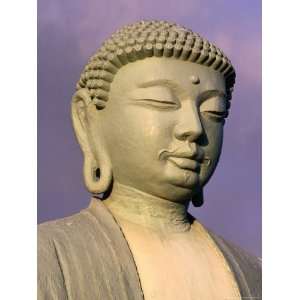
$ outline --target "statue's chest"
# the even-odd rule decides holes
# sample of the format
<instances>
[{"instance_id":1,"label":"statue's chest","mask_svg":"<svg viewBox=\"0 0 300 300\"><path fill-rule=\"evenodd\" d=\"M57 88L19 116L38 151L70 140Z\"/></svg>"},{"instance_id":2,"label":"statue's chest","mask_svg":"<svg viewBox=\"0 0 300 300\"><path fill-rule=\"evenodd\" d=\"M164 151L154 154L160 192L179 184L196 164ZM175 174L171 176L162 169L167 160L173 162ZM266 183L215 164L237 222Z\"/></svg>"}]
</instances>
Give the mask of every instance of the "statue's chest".
<instances>
[{"instance_id":1,"label":"statue's chest","mask_svg":"<svg viewBox=\"0 0 300 300\"><path fill-rule=\"evenodd\" d=\"M145 300L153 299L175 300L200 300L240 299L238 288L233 276L224 258L221 253L201 228L192 228L189 232L183 233L177 233L164 236L155 233L148 230L125 227L123 230L133 255L136 264L144 295Z\"/></svg>"}]
</instances>

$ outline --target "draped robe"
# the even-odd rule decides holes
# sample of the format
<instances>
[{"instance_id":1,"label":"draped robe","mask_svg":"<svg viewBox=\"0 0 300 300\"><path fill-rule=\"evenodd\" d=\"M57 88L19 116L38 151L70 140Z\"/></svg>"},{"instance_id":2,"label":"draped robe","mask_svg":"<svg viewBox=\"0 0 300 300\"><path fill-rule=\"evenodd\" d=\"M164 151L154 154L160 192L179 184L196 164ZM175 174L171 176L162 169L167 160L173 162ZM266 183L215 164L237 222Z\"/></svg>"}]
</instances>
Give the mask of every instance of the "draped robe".
<instances>
[{"instance_id":1,"label":"draped robe","mask_svg":"<svg viewBox=\"0 0 300 300\"><path fill-rule=\"evenodd\" d=\"M129 300L143 300L144 296L139 276L132 252L120 227L110 212L100 200L92 199L90 206L79 213L66 218L44 223L38 226L38 300L62 299L77 300L85 299L94 300L108 300L112 299ZM261 260L247 253L238 247L207 230L209 235L223 255L236 281L242 299L254 300L261 299Z\"/></svg>"}]
</instances>

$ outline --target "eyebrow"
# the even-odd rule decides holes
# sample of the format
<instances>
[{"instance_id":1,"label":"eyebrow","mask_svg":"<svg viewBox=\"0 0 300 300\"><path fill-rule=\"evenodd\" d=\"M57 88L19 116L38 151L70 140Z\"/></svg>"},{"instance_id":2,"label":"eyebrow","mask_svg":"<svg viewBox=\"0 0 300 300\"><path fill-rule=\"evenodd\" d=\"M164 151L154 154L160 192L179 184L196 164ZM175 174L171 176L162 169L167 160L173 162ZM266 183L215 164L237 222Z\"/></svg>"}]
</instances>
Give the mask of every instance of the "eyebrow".
<instances>
[{"instance_id":1,"label":"eyebrow","mask_svg":"<svg viewBox=\"0 0 300 300\"><path fill-rule=\"evenodd\" d=\"M137 86L140 88L144 88L156 86L164 86L170 88L175 91L184 91L184 90L179 84L172 80L166 79L154 79L156 80L152 80L145 82L138 83ZM203 92L199 95L200 100L204 101L210 98L215 97L217 96L226 98L226 94L222 91L213 89L214 90L208 90Z\"/></svg>"},{"instance_id":2,"label":"eyebrow","mask_svg":"<svg viewBox=\"0 0 300 300\"><path fill-rule=\"evenodd\" d=\"M182 91L183 90L178 83L174 82L173 80L165 79L154 79L156 80L152 80L145 82L139 83L136 85L140 88L144 88L156 86L164 86L170 88L175 91L178 90Z\"/></svg>"},{"instance_id":3,"label":"eyebrow","mask_svg":"<svg viewBox=\"0 0 300 300\"><path fill-rule=\"evenodd\" d=\"M226 98L226 94L222 91L218 90L207 90L200 94L199 99L200 97L200 100L204 101L210 98L218 96Z\"/></svg>"}]
</instances>

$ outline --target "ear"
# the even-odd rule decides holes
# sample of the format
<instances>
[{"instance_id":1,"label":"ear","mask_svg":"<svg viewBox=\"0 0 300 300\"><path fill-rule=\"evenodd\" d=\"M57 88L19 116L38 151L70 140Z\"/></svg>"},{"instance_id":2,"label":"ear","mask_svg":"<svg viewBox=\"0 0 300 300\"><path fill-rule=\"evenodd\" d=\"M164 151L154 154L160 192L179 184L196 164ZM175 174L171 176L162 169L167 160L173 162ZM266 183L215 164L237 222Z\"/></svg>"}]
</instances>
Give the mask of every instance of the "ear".
<instances>
[{"instance_id":1,"label":"ear","mask_svg":"<svg viewBox=\"0 0 300 300\"><path fill-rule=\"evenodd\" d=\"M91 150L89 144L88 129L89 131L88 120L88 107L92 100L88 90L86 89L80 89L74 94L72 98L71 109L71 114L73 126L75 133L77 139L79 143L84 154L88 154Z\"/></svg>"},{"instance_id":2,"label":"ear","mask_svg":"<svg viewBox=\"0 0 300 300\"><path fill-rule=\"evenodd\" d=\"M89 92L87 89L80 89L73 95L71 107L71 115L75 134L84 156L83 175L85 184L89 192L96 194L103 193L107 191L112 181L112 171L109 157L104 146L103 148L104 141L97 141L100 147L96 146L93 139L92 125L93 119L97 113L97 111Z\"/></svg>"}]
</instances>

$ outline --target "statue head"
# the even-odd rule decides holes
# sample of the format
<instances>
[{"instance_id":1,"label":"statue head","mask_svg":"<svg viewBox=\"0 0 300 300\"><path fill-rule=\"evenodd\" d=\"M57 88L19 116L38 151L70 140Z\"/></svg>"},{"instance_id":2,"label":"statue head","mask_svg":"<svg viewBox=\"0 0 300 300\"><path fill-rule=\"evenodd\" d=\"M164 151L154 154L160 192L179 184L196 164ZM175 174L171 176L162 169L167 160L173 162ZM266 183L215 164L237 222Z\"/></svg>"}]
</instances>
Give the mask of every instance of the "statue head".
<instances>
[{"instance_id":1,"label":"statue head","mask_svg":"<svg viewBox=\"0 0 300 300\"><path fill-rule=\"evenodd\" d=\"M74 129L84 156L84 178L87 189L94 194L108 192L114 182L129 186L150 194L173 201L182 201L194 198L194 204L201 202L202 189L215 170L222 149L223 126L228 113L235 77L235 72L231 63L222 51L197 34L179 25L163 21L142 21L124 27L111 36L91 58L82 73L72 103L72 116Z\"/></svg>"}]
</instances>

